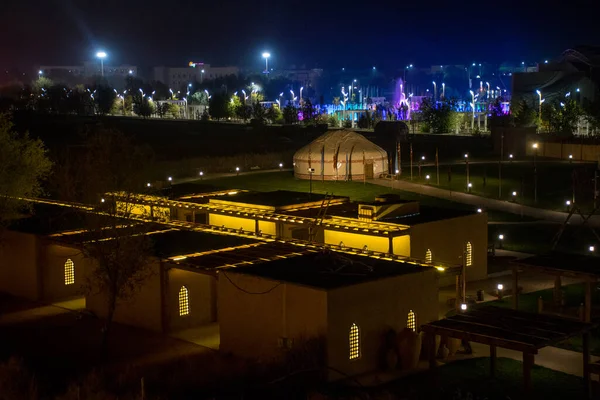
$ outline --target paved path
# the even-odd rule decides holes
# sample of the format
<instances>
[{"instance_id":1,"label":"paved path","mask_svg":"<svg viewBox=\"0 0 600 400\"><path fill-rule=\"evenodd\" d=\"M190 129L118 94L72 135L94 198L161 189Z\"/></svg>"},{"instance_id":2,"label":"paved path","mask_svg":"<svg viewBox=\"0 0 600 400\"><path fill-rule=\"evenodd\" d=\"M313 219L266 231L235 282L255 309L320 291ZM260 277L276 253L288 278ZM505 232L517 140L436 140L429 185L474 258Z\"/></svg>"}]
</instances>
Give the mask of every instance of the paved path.
<instances>
[{"instance_id":1,"label":"paved path","mask_svg":"<svg viewBox=\"0 0 600 400\"><path fill-rule=\"evenodd\" d=\"M482 197L466 193L437 188L433 186L414 183L401 180L394 181L383 179L374 179L370 182L378 185L443 199L470 205L477 207L497 210L509 213L524 215L538 219L563 224L567 217L568 213L537 208L511 202ZM593 215L588 221L589 226L600 227L600 215ZM583 220L580 215L573 215L568 223L574 225L581 224Z\"/></svg>"}]
</instances>

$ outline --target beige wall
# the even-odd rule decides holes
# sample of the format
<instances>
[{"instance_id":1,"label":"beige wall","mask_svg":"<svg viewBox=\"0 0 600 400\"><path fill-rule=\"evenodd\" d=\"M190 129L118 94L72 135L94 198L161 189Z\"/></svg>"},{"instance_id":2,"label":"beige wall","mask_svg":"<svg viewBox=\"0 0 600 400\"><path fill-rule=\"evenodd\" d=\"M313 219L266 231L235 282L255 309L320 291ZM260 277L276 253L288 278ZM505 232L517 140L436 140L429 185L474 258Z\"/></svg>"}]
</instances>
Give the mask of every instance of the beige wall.
<instances>
[{"instance_id":1,"label":"beige wall","mask_svg":"<svg viewBox=\"0 0 600 400\"><path fill-rule=\"evenodd\" d=\"M16 296L26 298L30 300L38 300L41 295L41 277L38 273L38 238L33 234L24 233L5 230L2 234L2 239L0 242L0 291Z\"/></svg>"},{"instance_id":2,"label":"beige wall","mask_svg":"<svg viewBox=\"0 0 600 400\"><path fill-rule=\"evenodd\" d=\"M216 278L213 276L171 267L168 271L168 280L166 296L166 324L170 331L175 331L195 327L216 321L217 317L217 308L216 299L217 297ZM188 289L190 311L190 315L180 316L179 311L179 292L183 285Z\"/></svg>"},{"instance_id":3,"label":"beige wall","mask_svg":"<svg viewBox=\"0 0 600 400\"><path fill-rule=\"evenodd\" d=\"M256 223L255 219L249 218L242 218L233 216L214 213L209 213L209 224L215 226L224 226L228 228L236 229L236 230L241 228L245 231L255 232L256 228Z\"/></svg>"},{"instance_id":4,"label":"beige wall","mask_svg":"<svg viewBox=\"0 0 600 400\"><path fill-rule=\"evenodd\" d=\"M132 297L119 303L115 312L114 321L120 323L159 332L163 331L161 288L161 282L160 263L155 259L151 266L153 274ZM86 307L101 318L107 317L107 308L106 295L95 290L86 295Z\"/></svg>"},{"instance_id":5,"label":"beige wall","mask_svg":"<svg viewBox=\"0 0 600 400\"><path fill-rule=\"evenodd\" d=\"M424 260L427 249L431 249L433 262L441 262L461 265L463 253L467 242L471 242L473 249L472 260L473 266L467 269L467 280L472 281L487 278L487 213L479 213L462 217L420 224L411 227L411 257ZM453 277L446 279L441 279L440 284L445 285L454 283Z\"/></svg>"},{"instance_id":6,"label":"beige wall","mask_svg":"<svg viewBox=\"0 0 600 400\"><path fill-rule=\"evenodd\" d=\"M324 230L324 239L326 244L338 245L343 241L344 246L358 249L362 249L366 245L368 250L386 253L389 251L389 240L387 237L383 237L360 234L361 233L344 232L329 230Z\"/></svg>"},{"instance_id":7,"label":"beige wall","mask_svg":"<svg viewBox=\"0 0 600 400\"><path fill-rule=\"evenodd\" d=\"M411 243L410 235L406 235L393 238L393 254L397 255L410 257L411 255L410 251L411 251L410 243Z\"/></svg>"},{"instance_id":8,"label":"beige wall","mask_svg":"<svg viewBox=\"0 0 600 400\"><path fill-rule=\"evenodd\" d=\"M538 141L532 140L528 140L526 144L526 154L529 156L533 156L535 152L534 148L532 147L533 143L538 143L537 154L542 157L559 158L559 159L568 160L571 154L573 160L578 160L596 162L600 162L600 145L592 145L571 143L549 142Z\"/></svg>"},{"instance_id":9,"label":"beige wall","mask_svg":"<svg viewBox=\"0 0 600 400\"><path fill-rule=\"evenodd\" d=\"M384 338L387 331L393 329L398 332L406 327L409 310L415 311L417 326L438 319L438 304L437 271L432 269L423 272L388 278L333 290L328 293L328 322L327 345L329 366L339 370L348 375L355 375L375 370L381 365L381 350L384 344ZM354 322L359 327L360 339L360 358L353 360L349 360L349 329ZM330 379L342 378L340 374L330 373Z\"/></svg>"},{"instance_id":10,"label":"beige wall","mask_svg":"<svg viewBox=\"0 0 600 400\"><path fill-rule=\"evenodd\" d=\"M261 232L262 230L262 234L277 235L277 226L275 222L258 220L258 227Z\"/></svg>"},{"instance_id":11,"label":"beige wall","mask_svg":"<svg viewBox=\"0 0 600 400\"><path fill-rule=\"evenodd\" d=\"M326 332L326 291L292 284L280 284L276 281L226 271L227 277L220 273L218 278L220 338L220 350L240 356L265 360L272 360L282 354L278 342L280 338L300 339L322 335ZM234 286L229 279L239 287L249 292L262 292L272 289L268 294L248 294Z\"/></svg>"},{"instance_id":12,"label":"beige wall","mask_svg":"<svg viewBox=\"0 0 600 400\"><path fill-rule=\"evenodd\" d=\"M79 249L43 240L40 249L40 271L42 275L42 289L41 298L48 301L53 301L70 297L79 296L84 294L84 287L86 282L85 273L85 266L89 261L83 255ZM74 277L75 281L73 284L65 285L65 263L70 258L74 265Z\"/></svg>"}]
</instances>

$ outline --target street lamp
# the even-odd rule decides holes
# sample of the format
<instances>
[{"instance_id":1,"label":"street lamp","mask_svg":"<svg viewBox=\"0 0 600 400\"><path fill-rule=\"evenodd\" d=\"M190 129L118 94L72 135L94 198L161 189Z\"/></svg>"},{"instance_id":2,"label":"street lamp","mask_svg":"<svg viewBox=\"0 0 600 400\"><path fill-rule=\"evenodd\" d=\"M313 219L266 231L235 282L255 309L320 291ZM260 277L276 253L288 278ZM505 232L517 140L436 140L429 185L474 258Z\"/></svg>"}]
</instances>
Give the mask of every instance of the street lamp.
<instances>
[{"instance_id":1,"label":"street lamp","mask_svg":"<svg viewBox=\"0 0 600 400\"><path fill-rule=\"evenodd\" d=\"M96 53L96 57L100 59L101 63L101 76L104 76L103 63L104 58L108 57L107 56L107 53L103 51L99 51Z\"/></svg>"},{"instance_id":2,"label":"street lamp","mask_svg":"<svg viewBox=\"0 0 600 400\"><path fill-rule=\"evenodd\" d=\"M265 74L267 74L269 73L268 66L268 60L270 57L271 56L269 52L264 52L263 51L262 56L265 60Z\"/></svg>"},{"instance_id":3,"label":"street lamp","mask_svg":"<svg viewBox=\"0 0 600 400\"><path fill-rule=\"evenodd\" d=\"M471 127L472 132L474 128L475 110L475 96L473 91L471 89L470 92L472 99L471 108L472 106L472 114Z\"/></svg>"},{"instance_id":4,"label":"street lamp","mask_svg":"<svg viewBox=\"0 0 600 400\"><path fill-rule=\"evenodd\" d=\"M469 158L468 153L465 153L464 155L466 167L466 179L468 183L470 181L469 166Z\"/></svg>"},{"instance_id":5,"label":"street lamp","mask_svg":"<svg viewBox=\"0 0 600 400\"><path fill-rule=\"evenodd\" d=\"M595 251L595 247L593 246L589 246L588 250L590 251L588 252L593 252Z\"/></svg>"},{"instance_id":6,"label":"street lamp","mask_svg":"<svg viewBox=\"0 0 600 400\"><path fill-rule=\"evenodd\" d=\"M238 167L235 168L236 172L236 175L239 175L240 168Z\"/></svg>"},{"instance_id":7,"label":"street lamp","mask_svg":"<svg viewBox=\"0 0 600 400\"><path fill-rule=\"evenodd\" d=\"M541 122L541 111L542 104L545 100L546 99L542 99L542 95L540 90L536 90L537 95L539 96L539 99L538 114Z\"/></svg>"},{"instance_id":8,"label":"street lamp","mask_svg":"<svg viewBox=\"0 0 600 400\"><path fill-rule=\"evenodd\" d=\"M301 105L303 101L302 93L303 89L303 88L302 86L300 89L300 94L299 99Z\"/></svg>"},{"instance_id":9,"label":"street lamp","mask_svg":"<svg viewBox=\"0 0 600 400\"><path fill-rule=\"evenodd\" d=\"M441 99L444 100L445 100L445 83L442 83L442 95Z\"/></svg>"},{"instance_id":10,"label":"street lamp","mask_svg":"<svg viewBox=\"0 0 600 400\"><path fill-rule=\"evenodd\" d=\"M201 71L201 83L203 82L203 78L205 71L203 68Z\"/></svg>"},{"instance_id":11,"label":"street lamp","mask_svg":"<svg viewBox=\"0 0 600 400\"><path fill-rule=\"evenodd\" d=\"M431 82L433 83L434 89L434 102L436 101L437 95L437 85L435 81Z\"/></svg>"},{"instance_id":12,"label":"street lamp","mask_svg":"<svg viewBox=\"0 0 600 400\"><path fill-rule=\"evenodd\" d=\"M490 86L489 82L486 82L487 88L487 97L489 100L490 96Z\"/></svg>"},{"instance_id":13,"label":"street lamp","mask_svg":"<svg viewBox=\"0 0 600 400\"><path fill-rule=\"evenodd\" d=\"M460 307L462 311L466 311L467 309L467 304L463 303L460 305Z\"/></svg>"},{"instance_id":14,"label":"street lamp","mask_svg":"<svg viewBox=\"0 0 600 400\"><path fill-rule=\"evenodd\" d=\"M503 242L504 238L505 238L503 234L499 234L498 236L499 244L499 248L502 249L503 247Z\"/></svg>"},{"instance_id":15,"label":"street lamp","mask_svg":"<svg viewBox=\"0 0 600 400\"><path fill-rule=\"evenodd\" d=\"M469 194L471 192L472 184L470 181L467 185L468 190Z\"/></svg>"}]
</instances>

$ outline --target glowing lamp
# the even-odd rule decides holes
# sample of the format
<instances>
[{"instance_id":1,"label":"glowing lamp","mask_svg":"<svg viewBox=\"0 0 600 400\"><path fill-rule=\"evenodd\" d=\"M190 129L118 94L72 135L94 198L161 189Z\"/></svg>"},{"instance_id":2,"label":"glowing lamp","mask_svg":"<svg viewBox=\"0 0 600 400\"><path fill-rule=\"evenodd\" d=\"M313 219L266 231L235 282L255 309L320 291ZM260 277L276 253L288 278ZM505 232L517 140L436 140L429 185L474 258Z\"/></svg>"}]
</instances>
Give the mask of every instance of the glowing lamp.
<instances>
[{"instance_id":1,"label":"glowing lamp","mask_svg":"<svg viewBox=\"0 0 600 400\"><path fill-rule=\"evenodd\" d=\"M462 303L460 307L462 311L466 311L467 309L467 305L466 303Z\"/></svg>"},{"instance_id":2,"label":"glowing lamp","mask_svg":"<svg viewBox=\"0 0 600 400\"><path fill-rule=\"evenodd\" d=\"M283 163L279 163L279 167L282 168L283 167Z\"/></svg>"},{"instance_id":3,"label":"glowing lamp","mask_svg":"<svg viewBox=\"0 0 600 400\"><path fill-rule=\"evenodd\" d=\"M503 234L499 234L498 237L499 240L504 240L504 235Z\"/></svg>"},{"instance_id":4,"label":"glowing lamp","mask_svg":"<svg viewBox=\"0 0 600 400\"><path fill-rule=\"evenodd\" d=\"M395 171L396 174L399 174L400 171L397 169Z\"/></svg>"},{"instance_id":5,"label":"glowing lamp","mask_svg":"<svg viewBox=\"0 0 600 400\"><path fill-rule=\"evenodd\" d=\"M166 179L170 182L172 181L172 177L170 176Z\"/></svg>"},{"instance_id":6,"label":"glowing lamp","mask_svg":"<svg viewBox=\"0 0 600 400\"><path fill-rule=\"evenodd\" d=\"M464 155L464 158L468 158L468 154L466 152Z\"/></svg>"},{"instance_id":7,"label":"glowing lamp","mask_svg":"<svg viewBox=\"0 0 600 400\"><path fill-rule=\"evenodd\" d=\"M536 142L537 143L533 143L532 148L537 149L538 147L538 143Z\"/></svg>"},{"instance_id":8,"label":"glowing lamp","mask_svg":"<svg viewBox=\"0 0 600 400\"><path fill-rule=\"evenodd\" d=\"M472 187L472 183L469 182L467 186L470 188Z\"/></svg>"},{"instance_id":9,"label":"glowing lamp","mask_svg":"<svg viewBox=\"0 0 600 400\"><path fill-rule=\"evenodd\" d=\"M568 206L571 205L571 201L569 200L568 200L564 203Z\"/></svg>"},{"instance_id":10,"label":"glowing lamp","mask_svg":"<svg viewBox=\"0 0 600 400\"><path fill-rule=\"evenodd\" d=\"M240 168L238 167L234 168L237 169L235 170L239 172Z\"/></svg>"},{"instance_id":11,"label":"glowing lamp","mask_svg":"<svg viewBox=\"0 0 600 400\"><path fill-rule=\"evenodd\" d=\"M428 181L430 179L430 175L426 175L425 179L426 178Z\"/></svg>"},{"instance_id":12,"label":"glowing lamp","mask_svg":"<svg viewBox=\"0 0 600 400\"><path fill-rule=\"evenodd\" d=\"M590 252L594 252L595 251L595 247L593 246L589 246L589 250Z\"/></svg>"},{"instance_id":13,"label":"glowing lamp","mask_svg":"<svg viewBox=\"0 0 600 400\"><path fill-rule=\"evenodd\" d=\"M513 158L513 154L509 154L509 158L512 159Z\"/></svg>"},{"instance_id":14,"label":"glowing lamp","mask_svg":"<svg viewBox=\"0 0 600 400\"><path fill-rule=\"evenodd\" d=\"M422 155L421 160L425 160L425 156L423 156Z\"/></svg>"},{"instance_id":15,"label":"glowing lamp","mask_svg":"<svg viewBox=\"0 0 600 400\"><path fill-rule=\"evenodd\" d=\"M513 197L516 197L517 196L517 192L515 191L513 191L512 194Z\"/></svg>"},{"instance_id":16,"label":"glowing lamp","mask_svg":"<svg viewBox=\"0 0 600 400\"><path fill-rule=\"evenodd\" d=\"M203 176L203 172L201 170L199 173L200 176Z\"/></svg>"},{"instance_id":17,"label":"glowing lamp","mask_svg":"<svg viewBox=\"0 0 600 400\"><path fill-rule=\"evenodd\" d=\"M148 182L146 185L147 187L151 187L151 183Z\"/></svg>"},{"instance_id":18,"label":"glowing lamp","mask_svg":"<svg viewBox=\"0 0 600 400\"><path fill-rule=\"evenodd\" d=\"M569 154L568 158L570 159L574 159L573 158L572 154Z\"/></svg>"},{"instance_id":19,"label":"glowing lamp","mask_svg":"<svg viewBox=\"0 0 600 400\"><path fill-rule=\"evenodd\" d=\"M499 291L503 290L503 284L499 284L498 283L497 288Z\"/></svg>"},{"instance_id":20,"label":"glowing lamp","mask_svg":"<svg viewBox=\"0 0 600 400\"><path fill-rule=\"evenodd\" d=\"M478 208L477 211L478 213L482 213L482 209L480 208Z\"/></svg>"},{"instance_id":21,"label":"glowing lamp","mask_svg":"<svg viewBox=\"0 0 600 400\"><path fill-rule=\"evenodd\" d=\"M104 203L105 201L105 199L103 198L101 198L101 202Z\"/></svg>"}]
</instances>

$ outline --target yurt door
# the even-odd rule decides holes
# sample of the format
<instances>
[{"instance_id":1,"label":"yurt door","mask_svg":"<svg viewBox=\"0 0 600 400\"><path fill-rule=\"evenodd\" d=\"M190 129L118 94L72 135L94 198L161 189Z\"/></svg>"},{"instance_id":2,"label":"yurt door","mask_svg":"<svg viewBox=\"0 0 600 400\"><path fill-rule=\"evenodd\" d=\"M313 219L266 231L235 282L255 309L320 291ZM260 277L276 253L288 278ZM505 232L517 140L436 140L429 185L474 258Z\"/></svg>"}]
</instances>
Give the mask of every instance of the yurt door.
<instances>
[{"instance_id":1,"label":"yurt door","mask_svg":"<svg viewBox=\"0 0 600 400\"><path fill-rule=\"evenodd\" d=\"M364 168L365 178L368 179L373 179L373 174L374 176L373 169L373 163L372 161L370 162L366 162L368 163L364 164Z\"/></svg>"}]
</instances>

